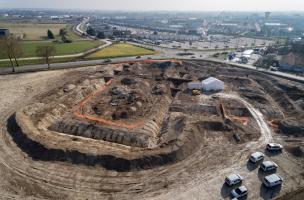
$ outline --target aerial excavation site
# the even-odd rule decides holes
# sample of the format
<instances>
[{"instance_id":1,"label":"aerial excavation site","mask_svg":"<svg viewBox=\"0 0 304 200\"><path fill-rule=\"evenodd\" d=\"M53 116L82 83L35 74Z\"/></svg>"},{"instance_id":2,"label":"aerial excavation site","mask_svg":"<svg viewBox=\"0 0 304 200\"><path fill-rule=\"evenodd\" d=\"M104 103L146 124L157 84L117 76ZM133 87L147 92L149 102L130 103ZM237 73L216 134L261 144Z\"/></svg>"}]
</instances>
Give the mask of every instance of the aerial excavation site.
<instances>
[{"instance_id":1,"label":"aerial excavation site","mask_svg":"<svg viewBox=\"0 0 304 200\"><path fill-rule=\"evenodd\" d=\"M254 71L209 61L177 60L140 60L129 62L106 64L74 69L69 69L3 76L0 80L1 99L0 172L1 179L0 186L2 197L6 199L17 197L21 199L165 199L231 199L231 194L239 199L291 199L295 193L300 192L304 184L304 151L303 147L304 127L304 84Z\"/></svg>"}]
</instances>

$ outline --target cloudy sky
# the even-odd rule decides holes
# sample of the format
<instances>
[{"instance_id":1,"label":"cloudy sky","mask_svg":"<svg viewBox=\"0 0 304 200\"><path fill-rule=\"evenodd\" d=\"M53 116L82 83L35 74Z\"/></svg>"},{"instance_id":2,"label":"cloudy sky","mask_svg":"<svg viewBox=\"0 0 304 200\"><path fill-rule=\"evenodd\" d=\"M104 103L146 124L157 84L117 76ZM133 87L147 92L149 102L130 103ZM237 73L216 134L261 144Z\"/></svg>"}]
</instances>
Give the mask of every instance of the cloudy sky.
<instances>
[{"instance_id":1,"label":"cloudy sky","mask_svg":"<svg viewBox=\"0 0 304 200\"><path fill-rule=\"evenodd\" d=\"M0 8L50 8L73 9L83 9L106 10L129 10L136 11L159 10L172 10L215 11L263 11L267 10L276 11L304 11L304 0L0 0Z\"/></svg>"}]
</instances>

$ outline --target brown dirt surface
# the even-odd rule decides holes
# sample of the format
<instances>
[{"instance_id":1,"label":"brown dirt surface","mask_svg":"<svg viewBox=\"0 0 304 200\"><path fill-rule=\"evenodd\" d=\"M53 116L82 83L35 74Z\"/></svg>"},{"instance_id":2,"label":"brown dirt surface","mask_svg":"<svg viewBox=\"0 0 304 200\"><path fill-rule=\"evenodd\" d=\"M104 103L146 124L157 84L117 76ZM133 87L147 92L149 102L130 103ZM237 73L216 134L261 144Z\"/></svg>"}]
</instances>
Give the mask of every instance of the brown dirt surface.
<instances>
[{"instance_id":1,"label":"brown dirt surface","mask_svg":"<svg viewBox=\"0 0 304 200\"><path fill-rule=\"evenodd\" d=\"M303 119L303 109L298 102L303 100L304 85L254 72L202 61L165 64L159 61L155 63L134 63L127 66L123 64L98 66L75 69L2 76L0 78L1 97L0 102L0 131L0 193L3 198L32 199L229 199L230 188L223 184L224 177L232 173L240 173L244 178L244 183L250 190L248 199L269 199L280 194L289 193L299 186L304 186L303 175L304 159L301 153L303 149L303 134L290 134L287 130L301 130L300 119ZM260 184L265 174L258 170L258 166L254 166L247 162L249 154L257 151L264 151L266 155L265 160L274 160L279 166L277 171L284 179L284 186L269 191ZM211 92L193 96L187 88L187 82L199 80L210 76L211 70L215 77L225 81L225 90L220 92ZM284 148L283 152L275 154L265 151L265 145L269 142L277 142L283 144ZM279 125L279 130L274 131L268 125L267 121L276 121Z\"/></svg>"}]
</instances>

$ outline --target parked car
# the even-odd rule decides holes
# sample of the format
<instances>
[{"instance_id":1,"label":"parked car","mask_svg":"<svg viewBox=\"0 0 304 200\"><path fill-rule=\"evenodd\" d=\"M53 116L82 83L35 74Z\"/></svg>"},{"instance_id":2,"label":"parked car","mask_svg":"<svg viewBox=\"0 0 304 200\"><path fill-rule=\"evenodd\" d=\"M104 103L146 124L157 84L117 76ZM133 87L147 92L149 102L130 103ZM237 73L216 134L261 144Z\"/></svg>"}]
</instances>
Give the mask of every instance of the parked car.
<instances>
[{"instance_id":1,"label":"parked car","mask_svg":"<svg viewBox=\"0 0 304 200\"><path fill-rule=\"evenodd\" d=\"M275 162L271 161L265 161L260 165L260 169L266 172L269 171L277 169L278 166Z\"/></svg>"},{"instance_id":2,"label":"parked car","mask_svg":"<svg viewBox=\"0 0 304 200\"><path fill-rule=\"evenodd\" d=\"M248 191L246 187L245 186L241 186L231 191L231 196L234 198L238 198L246 196L248 193Z\"/></svg>"},{"instance_id":3,"label":"parked car","mask_svg":"<svg viewBox=\"0 0 304 200\"><path fill-rule=\"evenodd\" d=\"M142 56L137 56L136 59L140 59L141 57Z\"/></svg>"},{"instance_id":4,"label":"parked car","mask_svg":"<svg viewBox=\"0 0 304 200\"><path fill-rule=\"evenodd\" d=\"M243 178L238 174L232 174L230 175L225 178L225 182L228 186L232 186L242 182L243 180Z\"/></svg>"},{"instance_id":5,"label":"parked car","mask_svg":"<svg viewBox=\"0 0 304 200\"><path fill-rule=\"evenodd\" d=\"M281 151L283 148L284 147L280 144L272 143L270 143L266 145L266 149L270 151Z\"/></svg>"},{"instance_id":6,"label":"parked car","mask_svg":"<svg viewBox=\"0 0 304 200\"><path fill-rule=\"evenodd\" d=\"M259 152L256 152L252 154L251 155L249 159L251 162L256 163L264 159L265 155L263 153Z\"/></svg>"},{"instance_id":7,"label":"parked car","mask_svg":"<svg viewBox=\"0 0 304 200\"><path fill-rule=\"evenodd\" d=\"M108 63L112 62L112 60L108 58L109 59L105 59L104 62L104 63Z\"/></svg>"},{"instance_id":8,"label":"parked car","mask_svg":"<svg viewBox=\"0 0 304 200\"><path fill-rule=\"evenodd\" d=\"M267 187L273 187L279 185L281 185L283 181L283 179L279 176L276 174L271 174L273 175L266 176L263 180L263 184Z\"/></svg>"},{"instance_id":9,"label":"parked car","mask_svg":"<svg viewBox=\"0 0 304 200\"><path fill-rule=\"evenodd\" d=\"M276 67L271 66L270 69L272 71L278 71L278 68Z\"/></svg>"}]
</instances>

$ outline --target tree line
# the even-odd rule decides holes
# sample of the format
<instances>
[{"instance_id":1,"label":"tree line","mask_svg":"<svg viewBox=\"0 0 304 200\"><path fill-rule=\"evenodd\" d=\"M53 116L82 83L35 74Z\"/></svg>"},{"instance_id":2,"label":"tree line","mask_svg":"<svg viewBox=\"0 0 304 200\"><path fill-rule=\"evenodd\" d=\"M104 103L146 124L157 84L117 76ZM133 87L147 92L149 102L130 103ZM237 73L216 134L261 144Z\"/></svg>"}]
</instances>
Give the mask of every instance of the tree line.
<instances>
[{"instance_id":1,"label":"tree line","mask_svg":"<svg viewBox=\"0 0 304 200\"><path fill-rule=\"evenodd\" d=\"M0 54L5 56L10 62L12 68L12 72L15 72L15 67L17 67L20 65L18 60L23 54L22 46L21 43L21 39L12 34L8 36L3 38L0 38ZM42 58L43 62L47 64L49 68L50 67L51 61L54 57L56 53L56 47L50 44L46 44L44 45L38 46L36 49L36 54L37 56ZM59 30L59 36L60 36L63 43L70 43L73 41L72 40L68 38L68 32L66 28L63 28ZM49 28L47 31L47 38L50 39L55 39L55 37L53 33Z\"/></svg>"},{"instance_id":2,"label":"tree line","mask_svg":"<svg viewBox=\"0 0 304 200\"><path fill-rule=\"evenodd\" d=\"M59 30L59 36L61 37L61 41L64 43L72 43L72 40L70 39L69 38L67 34L68 34L68 32L66 28L63 28ZM53 33L49 28L47 31L47 38L51 40L55 39L55 35Z\"/></svg>"},{"instance_id":3,"label":"tree line","mask_svg":"<svg viewBox=\"0 0 304 200\"><path fill-rule=\"evenodd\" d=\"M12 72L15 72L15 67L17 67L20 65L18 60L23 54L23 52L20 39L13 35L11 35L4 38L0 39L0 54L5 56L5 57L9 59L12 68ZM36 55L42 58L43 62L47 64L49 69L51 63L51 59L54 58L55 54L56 54L56 50L55 46L49 44L45 44L45 45L38 46L36 50Z\"/></svg>"}]
</instances>

